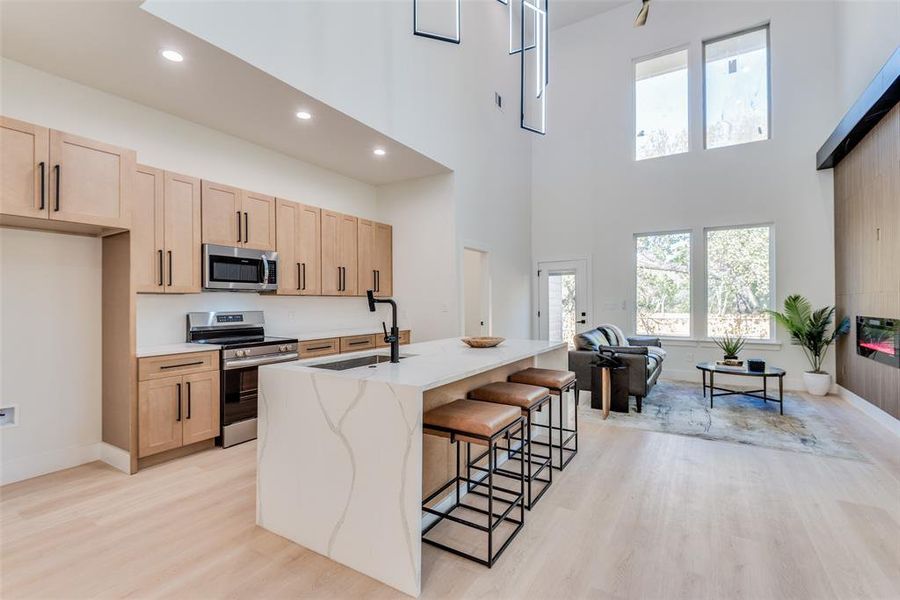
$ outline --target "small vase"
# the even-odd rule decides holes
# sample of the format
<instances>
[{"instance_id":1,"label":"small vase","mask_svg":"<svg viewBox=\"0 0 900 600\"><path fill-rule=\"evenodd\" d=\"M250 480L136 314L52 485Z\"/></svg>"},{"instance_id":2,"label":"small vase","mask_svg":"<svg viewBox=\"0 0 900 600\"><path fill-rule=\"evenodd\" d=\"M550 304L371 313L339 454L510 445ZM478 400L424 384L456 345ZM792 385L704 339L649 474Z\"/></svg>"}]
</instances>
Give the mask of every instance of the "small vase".
<instances>
[{"instance_id":1,"label":"small vase","mask_svg":"<svg viewBox=\"0 0 900 600\"><path fill-rule=\"evenodd\" d=\"M827 395L831 388L831 375L827 373L803 372L803 378L806 389L809 394L815 396L823 396Z\"/></svg>"}]
</instances>

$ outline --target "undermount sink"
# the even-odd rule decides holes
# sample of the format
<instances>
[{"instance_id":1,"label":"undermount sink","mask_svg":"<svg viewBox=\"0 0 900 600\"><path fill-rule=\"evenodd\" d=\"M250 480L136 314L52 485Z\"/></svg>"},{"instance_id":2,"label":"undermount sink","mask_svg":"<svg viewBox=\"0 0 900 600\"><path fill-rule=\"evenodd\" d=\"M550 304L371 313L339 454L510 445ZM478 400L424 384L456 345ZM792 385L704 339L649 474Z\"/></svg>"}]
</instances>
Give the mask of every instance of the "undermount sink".
<instances>
[{"instance_id":1,"label":"undermount sink","mask_svg":"<svg viewBox=\"0 0 900 600\"><path fill-rule=\"evenodd\" d=\"M340 371L363 367L368 367L373 368L381 363L390 362L390 357L386 355L370 355L360 357L329 362L308 365L309 367ZM406 358L405 356L401 356L400 359Z\"/></svg>"}]
</instances>

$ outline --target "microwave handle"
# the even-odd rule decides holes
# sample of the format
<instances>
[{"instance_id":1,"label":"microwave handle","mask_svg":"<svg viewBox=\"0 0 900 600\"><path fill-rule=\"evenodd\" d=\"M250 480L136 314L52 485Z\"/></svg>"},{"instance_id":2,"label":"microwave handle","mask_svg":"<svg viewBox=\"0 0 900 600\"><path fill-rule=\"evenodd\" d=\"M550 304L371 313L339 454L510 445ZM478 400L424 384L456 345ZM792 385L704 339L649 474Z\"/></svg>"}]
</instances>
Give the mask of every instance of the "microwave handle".
<instances>
[{"instance_id":1,"label":"microwave handle","mask_svg":"<svg viewBox=\"0 0 900 600\"><path fill-rule=\"evenodd\" d=\"M265 286L269 281L269 263L266 257L262 255L263 269L263 280L262 282Z\"/></svg>"}]
</instances>

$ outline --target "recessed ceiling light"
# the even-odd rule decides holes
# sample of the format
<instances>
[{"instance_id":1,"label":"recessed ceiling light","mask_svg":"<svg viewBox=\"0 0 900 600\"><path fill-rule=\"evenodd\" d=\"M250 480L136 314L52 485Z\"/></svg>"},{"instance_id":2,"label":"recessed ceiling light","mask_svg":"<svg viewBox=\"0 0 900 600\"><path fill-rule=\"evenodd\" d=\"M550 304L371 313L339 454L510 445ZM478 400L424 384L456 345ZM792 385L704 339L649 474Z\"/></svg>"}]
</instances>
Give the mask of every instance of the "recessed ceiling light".
<instances>
[{"instance_id":1,"label":"recessed ceiling light","mask_svg":"<svg viewBox=\"0 0 900 600\"><path fill-rule=\"evenodd\" d=\"M299 119L303 120L307 120L311 119L312 115L309 112L305 111L300 111L296 113L296 117Z\"/></svg>"},{"instance_id":2,"label":"recessed ceiling light","mask_svg":"<svg viewBox=\"0 0 900 600\"><path fill-rule=\"evenodd\" d=\"M373 154L377 156L382 156L386 155L386 151L383 148L377 147L373 150Z\"/></svg>"},{"instance_id":3,"label":"recessed ceiling light","mask_svg":"<svg viewBox=\"0 0 900 600\"><path fill-rule=\"evenodd\" d=\"M185 59L182 54L175 50L170 49L166 49L161 51L161 55L166 59L173 62L181 62Z\"/></svg>"}]
</instances>

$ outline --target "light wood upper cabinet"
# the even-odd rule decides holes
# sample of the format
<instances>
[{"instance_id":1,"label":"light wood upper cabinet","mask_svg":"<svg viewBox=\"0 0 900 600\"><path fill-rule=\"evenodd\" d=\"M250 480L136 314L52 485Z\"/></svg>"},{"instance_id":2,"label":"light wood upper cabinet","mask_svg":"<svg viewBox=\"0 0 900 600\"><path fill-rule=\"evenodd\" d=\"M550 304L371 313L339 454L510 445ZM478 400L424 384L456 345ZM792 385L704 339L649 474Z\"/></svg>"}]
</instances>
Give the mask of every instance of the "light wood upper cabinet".
<instances>
[{"instance_id":1,"label":"light wood upper cabinet","mask_svg":"<svg viewBox=\"0 0 900 600\"><path fill-rule=\"evenodd\" d=\"M0 213L20 216L46 218L48 214L49 174L49 130L32 124L0 116Z\"/></svg>"},{"instance_id":2,"label":"light wood upper cabinet","mask_svg":"<svg viewBox=\"0 0 900 600\"><path fill-rule=\"evenodd\" d=\"M371 288L378 297L388 297L392 295L392 228L388 225L367 220L360 219L358 227L358 267L359 271L358 282L358 290L361 295Z\"/></svg>"},{"instance_id":3,"label":"light wood upper cabinet","mask_svg":"<svg viewBox=\"0 0 900 600\"><path fill-rule=\"evenodd\" d=\"M198 179L141 165L137 167L134 200L134 221L132 229L132 265L137 292L197 293L201 292L201 183Z\"/></svg>"},{"instance_id":4,"label":"light wood upper cabinet","mask_svg":"<svg viewBox=\"0 0 900 600\"><path fill-rule=\"evenodd\" d=\"M131 224L130 202L133 191L136 164L134 151L3 117L0 120L0 213L10 216L52 220L115 229L127 229Z\"/></svg>"},{"instance_id":5,"label":"light wood upper cabinet","mask_svg":"<svg viewBox=\"0 0 900 600\"><path fill-rule=\"evenodd\" d=\"M129 228L131 220L129 201L136 167L136 152L51 129L50 134L50 219L109 227Z\"/></svg>"},{"instance_id":6,"label":"light wood upper cabinet","mask_svg":"<svg viewBox=\"0 0 900 600\"><path fill-rule=\"evenodd\" d=\"M237 188L203 180L201 197L202 211L202 243L215 244L226 246L240 246L243 242L243 217L241 207L241 191Z\"/></svg>"},{"instance_id":7,"label":"light wood upper cabinet","mask_svg":"<svg viewBox=\"0 0 900 600\"><path fill-rule=\"evenodd\" d=\"M134 193L132 205L133 223L131 234L132 250L132 276L135 282L137 292L164 292L164 192L165 178L162 170L138 164L136 171Z\"/></svg>"},{"instance_id":8,"label":"light wood upper cabinet","mask_svg":"<svg viewBox=\"0 0 900 600\"><path fill-rule=\"evenodd\" d=\"M182 410L181 406L182 384L182 376L176 376L140 382L138 398L139 440L139 458L180 447L182 444Z\"/></svg>"},{"instance_id":9,"label":"light wood upper cabinet","mask_svg":"<svg viewBox=\"0 0 900 600\"><path fill-rule=\"evenodd\" d=\"M170 172L165 172L164 214L164 231L166 270L165 287L167 293L200 293L201 286L201 181L195 178Z\"/></svg>"},{"instance_id":10,"label":"light wood upper cabinet","mask_svg":"<svg viewBox=\"0 0 900 600\"><path fill-rule=\"evenodd\" d=\"M279 254L279 294L296 295L317 295L321 294L320 275L321 258L320 209L290 201L277 199L277 225L276 248Z\"/></svg>"},{"instance_id":11,"label":"light wood upper cabinet","mask_svg":"<svg viewBox=\"0 0 900 600\"><path fill-rule=\"evenodd\" d=\"M243 239L241 246L245 248L264 250L276 250L276 203L273 197L246 191L242 191L241 197L243 217Z\"/></svg>"},{"instance_id":12,"label":"light wood upper cabinet","mask_svg":"<svg viewBox=\"0 0 900 600\"><path fill-rule=\"evenodd\" d=\"M339 259L344 269L342 295L356 296L358 292L358 219L349 215L341 215L340 224Z\"/></svg>"},{"instance_id":13,"label":"light wood upper cabinet","mask_svg":"<svg viewBox=\"0 0 900 600\"><path fill-rule=\"evenodd\" d=\"M182 400L183 422L182 444L187 445L215 437L219 434L220 424L220 413L219 374L216 370L202 373L183 376L183 396Z\"/></svg>"}]
</instances>

